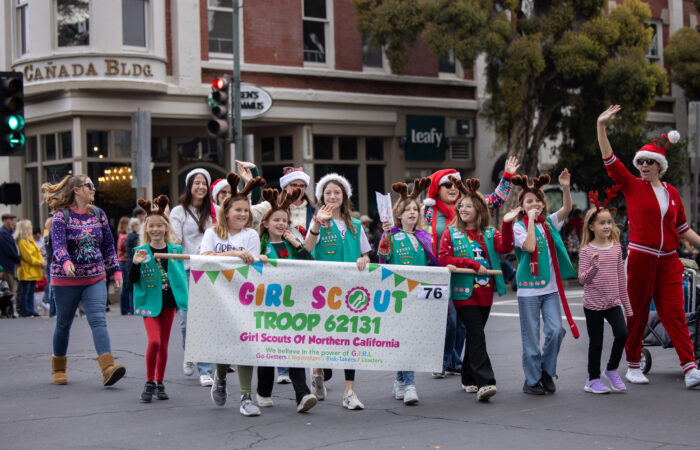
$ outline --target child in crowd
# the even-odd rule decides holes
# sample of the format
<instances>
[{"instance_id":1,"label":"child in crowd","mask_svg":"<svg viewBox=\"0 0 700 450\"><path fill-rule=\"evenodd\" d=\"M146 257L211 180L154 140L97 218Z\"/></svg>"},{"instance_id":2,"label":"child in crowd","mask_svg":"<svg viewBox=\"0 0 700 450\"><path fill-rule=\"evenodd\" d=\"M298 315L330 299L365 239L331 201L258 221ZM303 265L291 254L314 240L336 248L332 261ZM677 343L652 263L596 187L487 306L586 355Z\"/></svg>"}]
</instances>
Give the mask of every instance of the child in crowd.
<instances>
[{"instance_id":1,"label":"child in crowd","mask_svg":"<svg viewBox=\"0 0 700 450\"><path fill-rule=\"evenodd\" d=\"M464 182L450 175L450 180L461 193L461 198L457 206L457 214L444 233L440 244L439 261L452 272L450 286L450 298L454 303L459 317L466 329L466 343L461 373L462 387L468 393L476 392L478 401L486 402L497 393L496 383L490 359L487 352L484 329L493 303L494 290L501 296L507 291L502 274L488 275L488 269L500 270L499 255L509 253L514 249L512 223L520 212L520 207L510 212L503 217L502 233L489 226L489 211L485 199L478 191L480 184L479 179L468 179ZM457 268L472 269L477 274L456 273Z\"/></svg>"},{"instance_id":2,"label":"child in crowd","mask_svg":"<svg viewBox=\"0 0 700 450\"><path fill-rule=\"evenodd\" d=\"M200 251L202 255L234 256L242 259L245 264L252 264L260 254L260 240L258 234L251 228L252 220L248 195L252 190L259 186L264 186L265 180L259 177L254 178L247 183L242 191L237 190L241 178L233 173L228 173L227 180L232 190L231 195L225 199L222 206L219 210L216 226L205 231L201 243ZM240 388L241 400L239 411L243 416L255 416L260 415L260 409L252 402L251 393L251 387L253 372L253 366L245 366L237 365ZM218 406L224 406L227 398L226 377L229 368L229 364L216 364L216 371L211 391L212 401Z\"/></svg>"},{"instance_id":3,"label":"child in crowd","mask_svg":"<svg viewBox=\"0 0 700 450\"><path fill-rule=\"evenodd\" d=\"M585 215L579 265L578 280L584 287L583 306L589 338L588 363L588 379L584 388L585 392L600 394L610 393L610 389L600 379L600 363L603 343L604 327L604 319L612 326L614 338L611 354L604 373L614 392L626 392L626 387L617 371L628 334L625 318L634 315L627 293L627 280L619 237L620 231L614 221L611 212L607 207L611 199L618 194L615 188L607 190L608 196L602 208L598 200L597 192L590 191L589 196L595 205Z\"/></svg>"},{"instance_id":4,"label":"child in crowd","mask_svg":"<svg viewBox=\"0 0 700 450\"><path fill-rule=\"evenodd\" d=\"M154 396L159 400L167 400L169 397L165 391L163 380L167 362L169 338L176 309L187 310L188 294L187 281L183 260L155 259L153 253L182 254L182 247L174 243L174 239L169 220L165 213L169 200L167 196L161 195L153 201L157 209L152 209L150 201L139 199L138 203L146 212L142 245L135 248L129 275L130 282L133 286L134 313L143 317L148 341L146 353L146 382L141 397L141 402L151 402Z\"/></svg>"},{"instance_id":5,"label":"child in crowd","mask_svg":"<svg viewBox=\"0 0 700 450\"><path fill-rule=\"evenodd\" d=\"M384 231L379 242L378 253L381 263L424 266L428 265L441 266L433 253L432 236L423 229L424 225L421 212L420 194L431 185L431 178L426 177L421 179L415 179L411 194L408 194L408 186L404 183L394 183L391 188L401 196L394 206L393 211L394 227L387 220L382 224ZM402 400L407 405L417 404L419 400L416 389L414 371L398 371L395 378L392 393L395 399Z\"/></svg>"},{"instance_id":6,"label":"child in crowd","mask_svg":"<svg viewBox=\"0 0 700 450\"><path fill-rule=\"evenodd\" d=\"M270 209L262 215L259 229L261 254L270 259L296 259L313 260L312 256L300 241L296 239L290 229L291 219L289 211L289 206L303 196L303 190L297 188L292 191L286 190L281 193L275 189L265 189L262 194L264 199L271 205ZM317 399L311 392L306 383L306 372L304 368L298 368L290 367L287 372L294 389L298 412L304 412L309 410L317 403ZM271 397L274 381L274 367L268 366L259 366L257 370L258 382L256 397L259 406L264 407L273 406L273 401Z\"/></svg>"},{"instance_id":7,"label":"child in crowd","mask_svg":"<svg viewBox=\"0 0 700 450\"><path fill-rule=\"evenodd\" d=\"M569 171L564 168L558 179L563 192L563 205L557 212L547 215L546 197L541 187L550 182L549 174L535 177L531 186L526 176L515 176L512 180L513 184L522 188L517 199L525 217L514 225L514 235L515 253L518 260L516 275L518 289L517 293L522 340L522 363L526 379L522 389L526 394L540 395L556 392L555 382L557 358L565 332L562 326L560 303L564 294L562 279L576 278L576 273L570 261L559 231L572 208ZM540 350L540 314L542 318L545 342Z\"/></svg>"},{"instance_id":8,"label":"child in crowd","mask_svg":"<svg viewBox=\"0 0 700 450\"><path fill-rule=\"evenodd\" d=\"M372 249L359 219L352 218L351 213L353 209L351 200L352 190L350 183L346 178L336 173L330 173L319 180L316 185L316 195L319 208L315 217L310 224L309 229L305 242L305 246L312 254L315 260L356 263L358 270L363 271L369 262L368 252ZM351 410L364 409L364 405L360 401L354 390L355 369L345 369L345 391L343 401L343 407ZM312 383L315 389L315 395L320 400L325 399L326 393L323 369L314 369L314 375Z\"/></svg>"}]
</instances>

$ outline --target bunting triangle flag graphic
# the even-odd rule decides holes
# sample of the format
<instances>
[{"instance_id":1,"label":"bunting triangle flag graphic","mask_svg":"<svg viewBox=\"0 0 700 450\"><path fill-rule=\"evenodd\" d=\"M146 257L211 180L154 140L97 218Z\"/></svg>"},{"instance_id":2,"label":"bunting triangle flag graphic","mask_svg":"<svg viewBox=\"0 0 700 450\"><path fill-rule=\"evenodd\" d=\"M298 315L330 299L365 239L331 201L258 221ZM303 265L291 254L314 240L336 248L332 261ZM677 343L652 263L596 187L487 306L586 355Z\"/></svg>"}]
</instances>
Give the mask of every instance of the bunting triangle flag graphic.
<instances>
[{"instance_id":1,"label":"bunting triangle flag graphic","mask_svg":"<svg viewBox=\"0 0 700 450\"><path fill-rule=\"evenodd\" d=\"M191 271L195 283L197 283L204 273L204 271L194 270Z\"/></svg>"},{"instance_id":2,"label":"bunting triangle flag graphic","mask_svg":"<svg viewBox=\"0 0 700 450\"><path fill-rule=\"evenodd\" d=\"M389 270L383 267L382 268L382 281L383 281L392 275L394 273Z\"/></svg>"},{"instance_id":3,"label":"bunting triangle flag graphic","mask_svg":"<svg viewBox=\"0 0 700 450\"><path fill-rule=\"evenodd\" d=\"M409 290L409 292L413 292L411 291L415 289L414 288L420 284L420 282L414 280L408 279L407 282Z\"/></svg>"},{"instance_id":4,"label":"bunting triangle flag graphic","mask_svg":"<svg viewBox=\"0 0 700 450\"><path fill-rule=\"evenodd\" d=\"M395 287L398 287L406 278L397 274L394 274L394 277Z\"/></svg>"},{"instance_id":5,"label":"bunting triangle flag graphic","mask_svg":"<svg viewBox=\"0 0 700 450\"><path fill-rule=\"evenodd\" d=\"M233 278L235 271L235 269L231 269L229 270L225 270L221 271L221 272L227 280L229 282L231 282Z\"/></svg>"},{"instance_id":6,"label":"bunting triangle flag graphic","mask_svg":"<svg viewBox=\"0 0 700 450\"><path fill-rule=\"evenodd\" d=\"M380 265L376 263L370 263L368 272L370 273L372 272L380 267Z\"/></svg>"},{"instance_id":7,"label":"bunting triangle flag graphic","mask_svg":"<svg viewBox=\"0 0 700 450\"><path fill-rule=\"evenodd\" d=\"M277 267L277 260L275 259L268 259L268 262L271 266L276 267Z\"/></svg>"},{"instance_id":8,"label":"bunting triangle flag graphic","mask_svg":"<svg viewBox=\"0 0 700 450\"><path fill-rule=\"evenodd\" d=\"M263 272L263 265L262 261L257 261L250 265L259 273L262 274Z\"/></svg>"},{"instance_id":9,"label":"bunting triangle flag graphic","mask_svg":"<svg viewBox=\"0 0 700 450\"><path fill-rule=\"evenodd\" d=\"M239 273L243 276L244 279L247 279L249 268L249 266L242 266L237 269Z\"/></svg>"},{"instance_id":10,"label":"bunting triangle flag graphic","mask_svg":"<svg viewBox=\"0 0 700 450\"><path fill-rule=\"evenodd\" d=\"M206 271L207 276L208 276L212 283L213 284L217 278L220 272L221 271Z\"/></svg>"}]
</instances>

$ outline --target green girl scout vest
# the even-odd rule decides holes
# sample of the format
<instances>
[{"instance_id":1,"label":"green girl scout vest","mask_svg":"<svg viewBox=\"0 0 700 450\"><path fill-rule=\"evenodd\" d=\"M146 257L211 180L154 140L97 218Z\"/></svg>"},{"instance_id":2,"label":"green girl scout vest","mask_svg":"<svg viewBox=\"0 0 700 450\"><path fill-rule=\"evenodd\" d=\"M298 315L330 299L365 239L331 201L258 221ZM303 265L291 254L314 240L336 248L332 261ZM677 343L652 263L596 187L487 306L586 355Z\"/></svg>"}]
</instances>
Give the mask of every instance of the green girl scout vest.
<instances>
[{"instance_id":1,"label":"green girl scout vest","mask_svg":"<svg viewBox=\"0 0 700 450\"><path fill-rule=\"evenodd\" d=\"M140 281L133 286L133 298L135 314L147 317L155 317L160 314L162 307L162 284L160 270L148 244L134 248L136 250L146 250L150 258L140 266ZM169 260L167 274L173 296L178 308L186 311L188 302L188 284L183 260ZM167 243L167 253L182 254L182 249L180 245Z\"/></svg>"},{"instance_id":2,"label":"green girl scout vest","mask_svg":"<svg viewBox=\"0 0 700 450\"><path fill-rule=\"evenodd\" d=\"M271 259L278 259L280 258L272 244L268 242L265 252L267 257ZM293 259L295 254L295 250L285 239L283 242L288 253L287 259Z\"/></svg>"},{"instance_id":3,"label":"green girl scout vest","mask_svg":"<svg viewBox=\"0 0 700 450\"><path fill-rule=\"evenodd\" d=\"M475 274L465 274L451 273L450 293L453 300L464 300L469 299L473 291L474 287ZM450 236L452 241L453 251L453 256L458 257L466 257L471 259L475 259L471 243L466 235L454 227L449 227ZM484 266L491 270L490 266L499 261L498 254L495 250L493 241L494 233L494 228L483 229L483 234L490 263ZM502 275L494 275L496 291L499 295L503 295L506 291L505 281Z\"/></svg>"},{"instance_id":4,"label":"green girl scout vest","mask_svg":"<svg viewBox=\"0 0 700 450\"><path fill-rule=\"evenodd\" d=\"M390 260L387 262L390 264L405 265L411 265L426 266L426 256L425 251L421 243L418 241L418 249L416 250L408 234L404 231L398 231L391 236L391 246L392 252Z\"/></svg>"},{"instance_id":5,"label":"green girl scout vest","mask_svg":"<svg viewBox=\"0 0 700 450\"><path fill-rule=\"evenodd\" d=\"M349 228L346 230L345 239L342 238L340 231L336 225L334 220L330 219L331 225L329 232L326 226L321 226L317 242L313 250L312 254L315 260L342 262L356 262L361 255L360 236L361 222L353 217L350 222L355 230L354 234Z\"/></svg>"},{"instance_id":6,"label":"green girl scout vest","mask_svg":"<svg viewBox=\"0 0 700 450\"><path fill-rule=\"evenodd\" d=\"M550 281L550 264L549 247L544 236L537 227L535 229L536 242L538 253L538 276L533 276L530 269L531 254L517 247L515 249L515 254L518 260L518 267L516 273L517 286L520 288L530 288L535 289L545 287ZM548 227L556 250L556 254L562 280L576 277L577 275L570 261L564 244L560 235L548 217L543 225ZM525 227L524 221L517 222Z\"/></svg>"}]
</instances>

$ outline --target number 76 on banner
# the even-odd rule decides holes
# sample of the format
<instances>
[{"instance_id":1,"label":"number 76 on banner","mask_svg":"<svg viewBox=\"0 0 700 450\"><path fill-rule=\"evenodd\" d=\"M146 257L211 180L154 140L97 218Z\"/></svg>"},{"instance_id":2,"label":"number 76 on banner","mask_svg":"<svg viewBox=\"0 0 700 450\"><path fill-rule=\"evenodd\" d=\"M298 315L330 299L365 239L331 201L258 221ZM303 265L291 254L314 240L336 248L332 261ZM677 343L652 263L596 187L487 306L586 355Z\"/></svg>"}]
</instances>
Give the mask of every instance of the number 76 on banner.
<instances>
[{"instance_id":1,"label":"number 76 on banner","mask_svg":"<svg viewBox=\"0 0 700 450\"><path fill-rule=\"evenodd\" d=\"M447 299L449 294L448 289L448 285L432 285L430 286L420 286L414 290L416 300L438 300Z\"/></svg>"}]
</instances>

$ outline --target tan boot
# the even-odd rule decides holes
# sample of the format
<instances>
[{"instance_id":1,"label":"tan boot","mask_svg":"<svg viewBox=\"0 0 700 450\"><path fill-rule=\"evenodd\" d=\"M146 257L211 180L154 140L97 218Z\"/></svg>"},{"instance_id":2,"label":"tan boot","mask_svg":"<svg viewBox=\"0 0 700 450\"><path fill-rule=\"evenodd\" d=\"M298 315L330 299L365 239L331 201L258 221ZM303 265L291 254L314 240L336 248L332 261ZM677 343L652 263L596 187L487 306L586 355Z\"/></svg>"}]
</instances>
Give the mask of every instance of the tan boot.
<instances>
[{"instance_id":1,"label":"tan boot","mask_svg":"<svg viewBox=\"0 0 700 450\"><path fill-rule=\"evenodd\" d=\"M60 385L66 385L68 381L67 382L66 370L67 360L67 356L57 357L52 355L52 372L53 384Z\"/></svg>"},{"instance_id":2,"label":"tan boot","mask_svg":"<svg viewBox=\"0 0 700 450\"><path fill-rule=\"evenodd\" d=\"M98 356L98 363L102 372L103 378L103 386L110 386L114 384L124 376L126 371L124 365L114 365L114 359L112 353L105 353Z\"/></svg>"}]
</instances>

